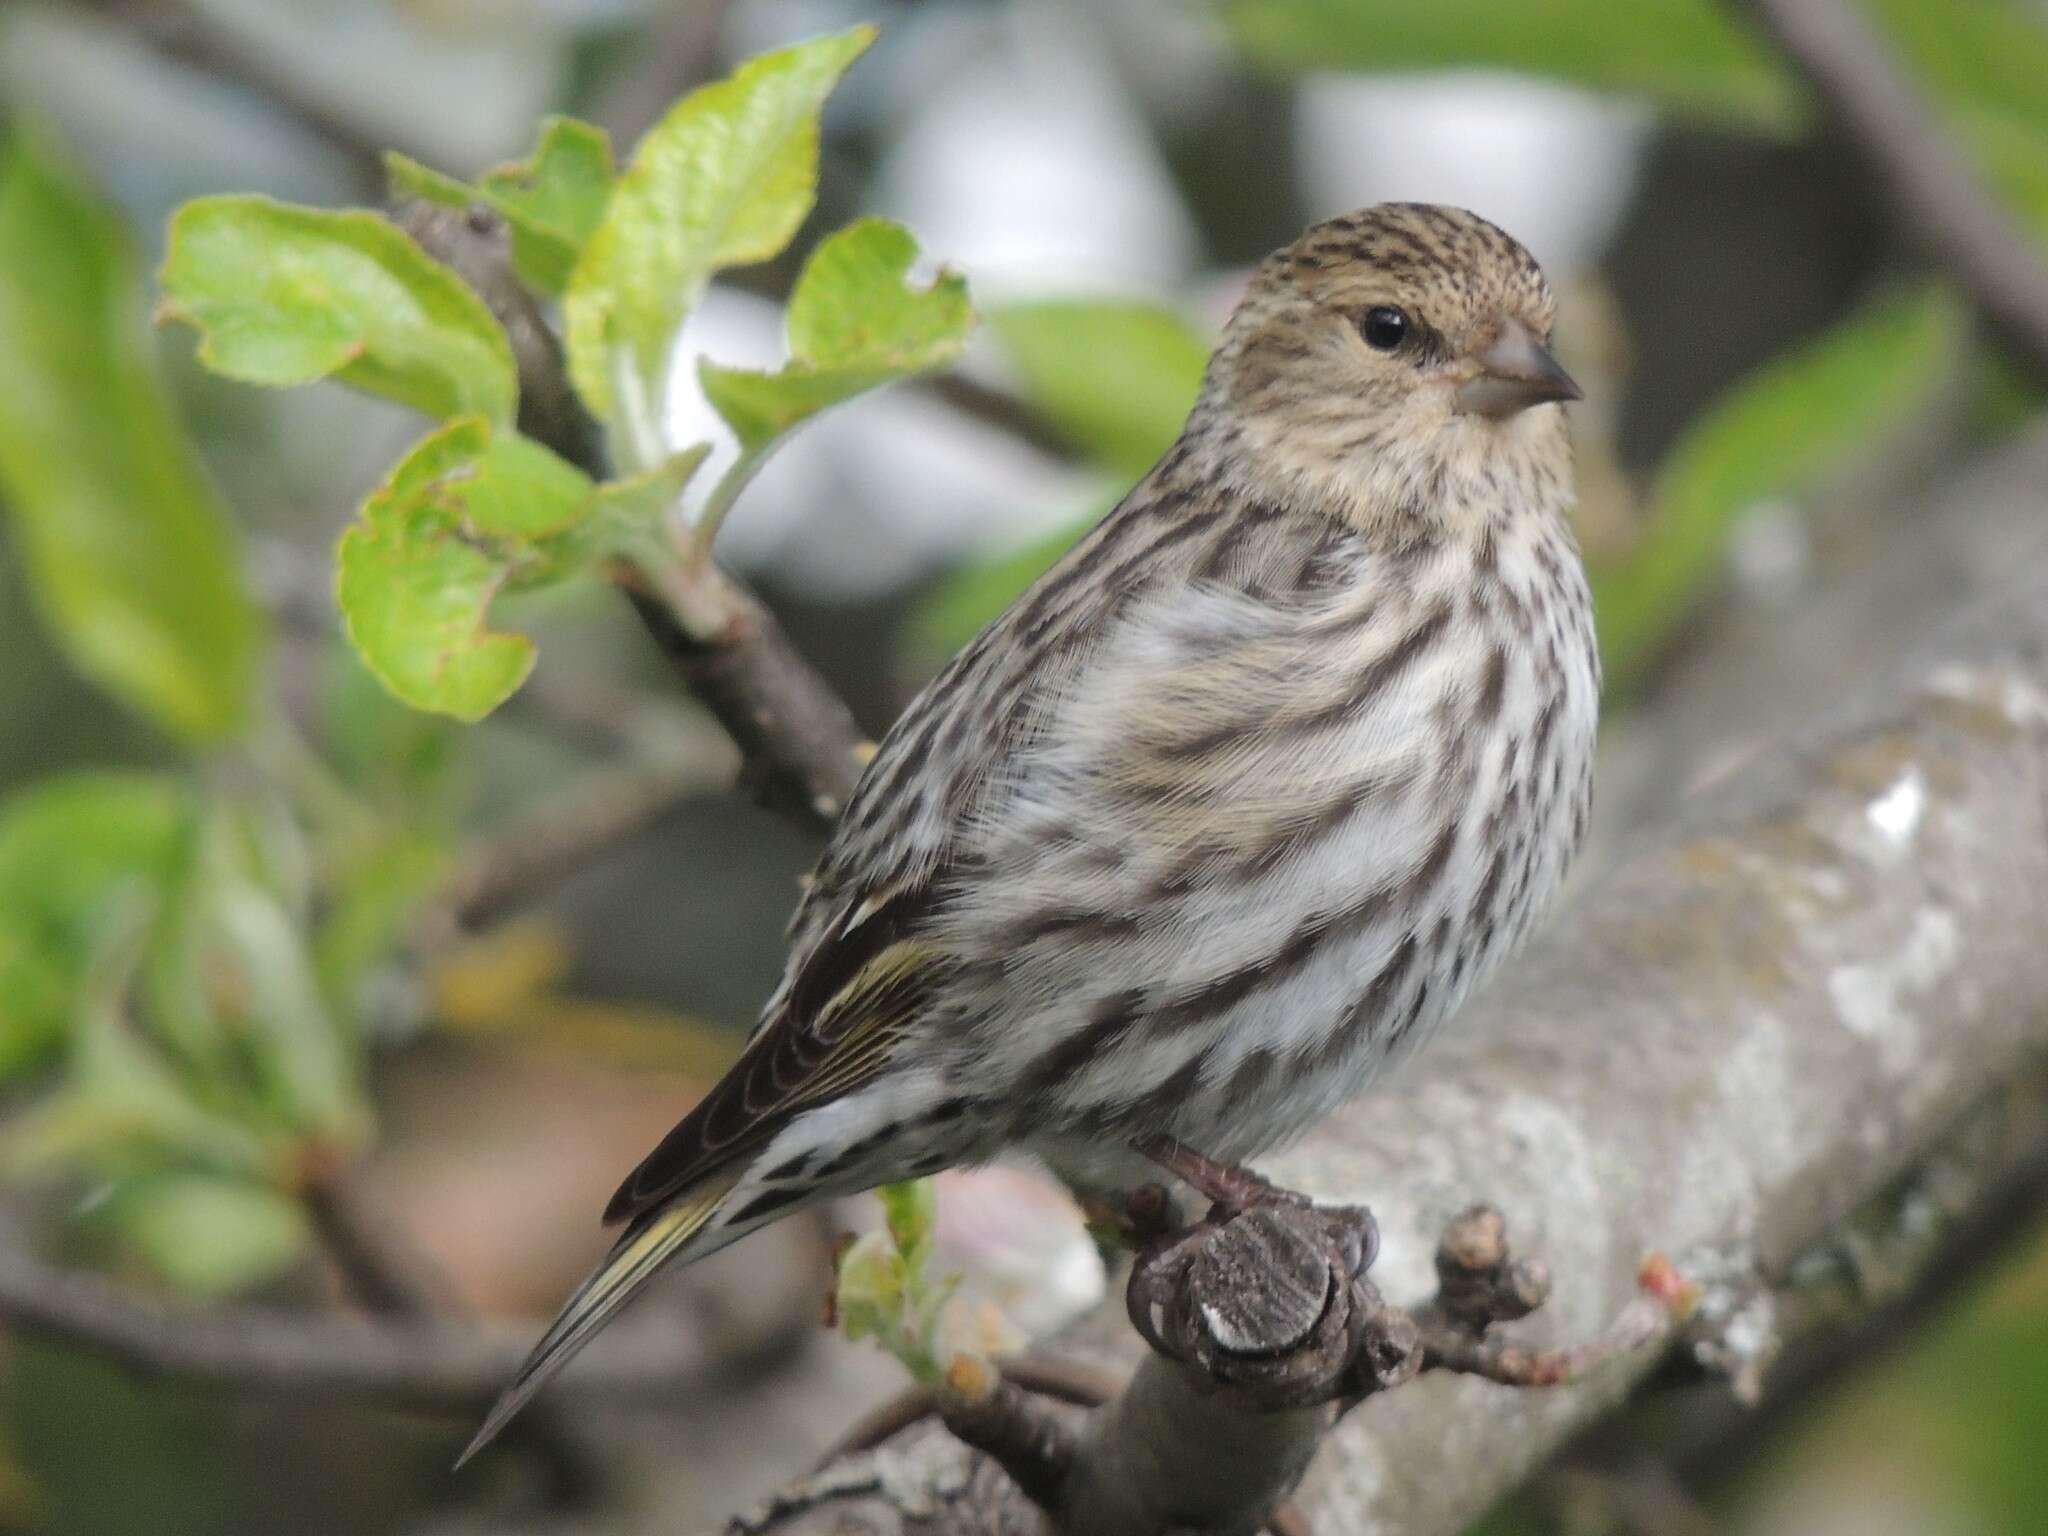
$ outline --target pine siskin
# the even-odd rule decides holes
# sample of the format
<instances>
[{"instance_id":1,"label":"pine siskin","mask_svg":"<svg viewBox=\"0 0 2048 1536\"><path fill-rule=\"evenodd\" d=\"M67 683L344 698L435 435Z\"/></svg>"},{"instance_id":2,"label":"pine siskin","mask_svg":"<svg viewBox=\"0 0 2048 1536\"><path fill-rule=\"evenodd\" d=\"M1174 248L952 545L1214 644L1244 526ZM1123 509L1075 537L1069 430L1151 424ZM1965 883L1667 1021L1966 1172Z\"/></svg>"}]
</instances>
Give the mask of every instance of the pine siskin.
<instances>
[{"instance_id":1,"label":"pine siskin","mask_svg":"<svg viewBox=\"0 0 2048 1536\"><path fill-rule=\"evenodd\" d=\"M693 1260L810 1203L1023 1147L1098 1190L1142 1183L1150 1157L1217 1198L1258 1187L1229 1166L1298 1135L1414 1047L1518 941L1554 892L1587 826L1599 679L1587 588L1570 526L1570 455L1560 403L1579 393L1546 349L1555 306L1539 267L1512 237L1461 209L1392 203L1319 224L1262 264L1227 327L1181 438L1127 498L920 693L885 739L851 799L795 920L785 976L741 1059L626 1180L604 1214L626 1230L539 1344L470 1447L477 1449L667 1260Z\"/></svg>"}]
</instances>

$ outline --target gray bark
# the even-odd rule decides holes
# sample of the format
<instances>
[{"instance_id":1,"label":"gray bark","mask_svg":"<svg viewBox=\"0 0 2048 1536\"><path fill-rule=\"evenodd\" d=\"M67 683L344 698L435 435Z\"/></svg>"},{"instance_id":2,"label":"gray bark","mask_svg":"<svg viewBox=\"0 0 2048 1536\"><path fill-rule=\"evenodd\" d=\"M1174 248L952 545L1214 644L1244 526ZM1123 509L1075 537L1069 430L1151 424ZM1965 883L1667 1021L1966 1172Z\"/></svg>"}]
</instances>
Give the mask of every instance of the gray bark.
<instances>
[{"instance_id":1,"label":"gray bark","mask_svg":"<svg viewBox=\"0 0 2048 1536\"><path fill-rule=\"evenodd\" d=\"M1777 1336L1800 1336L1854 1304L1815 1255L1848 1229L1938 1263L1939 1244L1909 1230L1929 1206L1963 1216L2038 1162L2048 1131L2040 1094L2048 1064L2048 554L2035 534L2005 566L2023 588L1983 603L1880 685L1697 796L1679 823L1644 835L1438 1043L1400 1076L1263 1170L1324 1200L1373 1206L1385 1244L1372 1278L1398 1304L1432 1291L1431 1250L1448 1217L1482 1199L1505 1211L1518 1253L1545 1258L1556 1280L1551 1302L1516 1333L1559 1346L1597 1336L1635 1301L1644 1258L1662 1252L1706 1298L1690 1348L1742 1380L1763 1365ZM1645 1349L1570 1387L1524 1391L1435 1373L1365 1402L1324 1439L1298 1498L1316 1528L1365 1536L1445 1536L1460 1529L1643 1380L1660 1352ZM926 1422L834 1464L738 1524L747 1531L1015 1531L1042 1524L993 1467ZM1241 1421L1188 1431L1192 1417L1116 1406L1081 1441L1115 1479L1117 1458L1145 1459L1152 1475L1219 1466ZM2000 485L2004 526L2039 525L2038 439ZM1119 1421L1182 1424L1182 1444L1114 1432ZM1094 1350L1129 1330L1106 1314L1082 1328ZM1981 486L1950 503L1983 514Z\"/></svg>"}]
</instances>

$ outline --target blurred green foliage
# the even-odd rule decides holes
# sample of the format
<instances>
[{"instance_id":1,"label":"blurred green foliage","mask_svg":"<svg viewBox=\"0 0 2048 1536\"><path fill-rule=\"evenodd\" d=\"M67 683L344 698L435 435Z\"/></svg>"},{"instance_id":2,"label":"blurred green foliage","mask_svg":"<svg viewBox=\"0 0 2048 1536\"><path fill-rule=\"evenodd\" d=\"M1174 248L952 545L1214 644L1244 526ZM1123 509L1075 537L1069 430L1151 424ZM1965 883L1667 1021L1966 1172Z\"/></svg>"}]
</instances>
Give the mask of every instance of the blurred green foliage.
<instances>
[{"instance_id":1,"label":"blurred green foliage","mask_svg":"<svg viewBox=\"0 0 2048 1536\"><path fill-rule=\"evenodd\" d=\"M189 830L194 808L182 784L163 776L94 772L57 780L17 795L0 807L0 1082L40 1064L69 1029L83 981L101 944L102 931L124 887L159 887L169 879Z\"/></svg>"},{"instance_id":2,"label":"blurred green foliage","mask_svg":"<svg viewBox=\"0 0 2048 1536\"><path fill-rule=\"evenodd\" d=\"M261 664L264 624L240 574L228 518L171 411L149 353L137 259L128 230L36 129L16 128L0 144L0 420L0 484L34 599L51 631L79 669L166 730L196 744L218 741L246 723Z\"/></svg>"},{"instance_id":3,"label":"blurred green foliage","mask_svg":"<svg viewBox=\"0 0 2048 1536\"><path fill-rule=\"evenodd\" d=\"M1606 0L1533 0L1506 6L1491 0L1438 0L1421 6L1398 0L1229 0L1224 9L1234 37L1251 56L1277 69L1385 73L1467 68L1493 68L1552 78L1593 89L1643 97L1663 109L1744 128L1786 131L1799 121L1799 97L1787 73L1726 7L1711 0L1637 0L1623 25Z\"/></svg>"},{"instance_id":4,"label":"blurred green foliage","mask_svg":"<svg viewBox=\"0 0 2048 1536\"><path fill-rule=\"evenodd\" d=\"M172 222L161 313L198 331L200 361L222 375L281 388L327 378L416 409L434 424L367 498L337 557L340 600L353 648L326 655L307 734L286 725L232 515L203 472L154 368L135 241L42 130L15 126L0 151L0 489L37 613L77 670L168 737L174 768L58 776L0 799L0 1082L29 1106L0 1132L0 1175L66 1178L90 1191L77 1230L198 1296L261 1284L304 1251L307 1168L362 1150L376 1134L366 1067L384 979L417 963L406 944L449 891L470 741L448 723L490 713L535 665L531 641L490 627L497 602L590 578L601 561L688 562L787 432L834 402L956 357L972 319L959 277L912 286L916 243L897 225L865 219L820 242L790 298L785 366L765 373L700 362L699 379L744 449L715 487L695 486L705 444L671 453L657 428L676 333L714 274L781 253L813 207L821 105L873 35L860 28L766 55L675 104L619 169L604 133L569 116L544 120L528 158L463 181L398 155L388 165L395 192L452 207L484 202L510 224L517 273L541 298L562 300L575 385L606 426L619 478L599 482L516 433L517 387L507 340L477 295L380 216L229 196L190 203ZM1964 357L1965 316L1950 294L1931 287L1880 295L1829 333L1785 350L1700 416L1651 478L1640 528L1594 562L1602 644L1617 689L1640 684L1720 575L1731 534L1758 505L1803 494L1933 397ZM1716 1L1225 0L1230 33L1275 71L1504 69L1633 98L1687 121L1780 137L1810 117L1791 75ZM997 309L990 327L1026 403L1094 469L1096 486L1068 527L954 576L920 612L920 637L939 653L960 645L1079 537L1172 440L1198 387L1210 339L1163 303L1079 296ZM2032 1530L2047 1497L2033 1445L2048 1351L2034 1310L1984 1314L1944 1331L1879 1394L1865 1440L1911 1415L1988 1530ZM1878 0L1872 9L1994 183L2022 215L2048 230L2048 29L2003 0ZM930 1277L930 1190L906 1185L886 1197L887 1228L842 1257L837 1302L848 1333L878 1336L927 1381L943 1367L938 1322L951 1282ZM117 1411L27 1350L9 1377L29 1433L83 1443L128 1432ZM76 1529L92 1529L100 1479L81 1473L62 1495ZM208 1460L203 1435L165 1451L167 1483Z\"/></svg>"},{"instance_id":5,"label":"blurred green foliage","mask_svg":"<svg viewBox=\"0 0 2048 1536\"><path fill-rule=\"evenodd\" d=\"M1276 70L1397 72L1454 69L1501 69L1637 99L1688 121L1779 136L1807 126L1811 115L1788 68L1727 7L1714 0L1645 0L1621 10L1603 0L1534 0L1505 6L1492 0L1440 0L1419 6L1402 0L1226 0L1225 15L1232 34L1251 57ZM2028 220L2048 226L2048 27L2010 0L1874 0L1875 19L1998 187Z\"/></svg>"},{"instance_id":6,"label":"blurred green foliage","mask_svg":"<svg viewBox=\"0 0 2048 1536\"><path fill-rule=\"evenodd\" d=\"M884 1211L884 1226L849 1243L836 1257L833 1314L848 1340L873 1339L922 1385L936 1388L946 1380L949 1352L944 1336L944 1313L960 1282L959 1275L933 1275L937 1213L935 1187L929 1179L882 1186L877 1192Z\"/></svg>"},{"instance_id":7,"label":"blurred green foliage","mask_svg":"<svg viewBox=\"0 0 2048 1536\"><path fill-rule=\"evenodd\" d=\"M1798 496L1865 446L1899 427L1951 382L1965 332L1964 315L1948 294L1925 292L1878 303L1805 346L1775 359L1700 416L1671 449L1658 475L1640 535L1625 553L1591 565L1598 633L1610 691L1625 693L1641 681L1722 567L1729 535L1740 518L1776 498Z\"/></svg>"},{"instance_id":8,"label":"blurred green foliage","mask_svg":"<svg viewBox=\"0 0 2048 1536\"><path fill-rule=\"evenodd\" d=\"M1143 475L1175 439L1198 391L1212 341L1175 309L1148 301L1072 299L996 306L987 316L990 329L1012 369L1024 401L1097 470L1103 485L1087 510L1065 525L994 558L969 563L943 580L912 615L911 638L921 660L935 665L961 647L1075 543Z\"/></svg>"},{"instance_id":9,"label":"blurred green foliage","mask_svg":"<svg viewBox=\"0 0 2048 1536\"><path fill-rule=\"evenodd\" d=\"M1062 300L1000 306L988 315L990 327L1017 375L1026 399L1066 440L1113 476L1122 490L1143 475L1177 435L1197 392L1212 341L1172 307L1144 302Z\"/></svg>"},{"instance_id":10,"label":"blurred green foliage","mask_svg":"<svg viewBox=\"0 0 2048 1536\"><path fill-rule=\"evenodd\" d=\"M860 220L817 246L789 303L789 362L771 373L702 365L707 395L741 438L741 457L686 525L677 508L709 445L666 451L648 416L679 324L713 271L778 253L812 204L820 104L872 33L859 29L768 54L678 103L616 177L604 135L570 118L550 118L531 157L465 184L395 156L395 187L440 203L486 202L511 224L517 272L540 296L563 295L575 381L612 425L611 456L627 473L602 482L516 431L517 373L501 326L465 282L381 215L219 195L187 204L171 218L159 315L195 329L199 362L227 378L284 388L329 379L416 410L435 423L368 496L337 551L337 603L358 659L335 662L310 740L263 685L264 620L246 590L242 549L152 373L139 273L127 232L39 135L13 134L0 164L0 339L20 364L0 380L0 474L47 620L84 671L181 739L214 755L162 773L89 773L46 780L0 802L0 1076L41 1090L0 1132L0 1173L90 1180L89 1222L177 1287L207 1295L272 1276L305 1244L304 1181L357 1155L375 1135L366 1074L377 975L398 965L421 910L446 898L459 808L459 755L446 729L390 703L478 720L518 688L535 661L530 640L488 627L492 604L627 561L659 577L701 559L712 527L785 434L821 409L955 357L974 318L957 275L913 287L916 241L888 221Z\"/></svg>"}]
</instances>

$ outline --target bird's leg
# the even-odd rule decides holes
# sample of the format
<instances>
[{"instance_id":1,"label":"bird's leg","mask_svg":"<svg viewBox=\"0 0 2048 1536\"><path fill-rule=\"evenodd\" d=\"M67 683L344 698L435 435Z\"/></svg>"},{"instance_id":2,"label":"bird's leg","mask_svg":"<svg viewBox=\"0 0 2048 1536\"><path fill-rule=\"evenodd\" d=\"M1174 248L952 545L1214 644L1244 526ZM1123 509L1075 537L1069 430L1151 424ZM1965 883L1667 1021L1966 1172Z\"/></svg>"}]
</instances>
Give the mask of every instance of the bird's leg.
<instances>
[{"instance_id":1,"label":"bird's leg","mask_svg":"<svg viewBox=\"0 0 2048 1536\"><path fill-rule=\"evenodd\" d=\"M1132 1144L1137 1152L1168 1170L1225 1212L1236 1213L1256 1206L1280 1204L1309 1207L1313 1203L1306 1197L1275 1185L1248 1169L1214 1160L1174 1138L1162 1134L1140 1138Z\"/></svg>"},{"instance_id":2,"label":"bird's leg","mask_svg":"<svg viewBox=\"0 0 2048 1536\"><path fill-rule=\"evenodd\" d=\"M1158 1134L1134 1141L1133 1148L1177 1176L1213 1204L1204 1218L1177 1231L1158 1234L1140 1248L1126 1287L1126 1306L1136 1330L1155 1349L1174 1358L1183 1357L1164 1340L1160 1326L1187 1288L1196 1258L1207 1246L1243 1220L1258 1221L1261 1209L1306 1213L1327 1256L1328 1271L1348 1279L1363 1277L1376 1259L1379 1243L1377 1224L1369 1210L1361 1206L1319 1207L1306 1196L1280 1187L1246 1169L1214 1160L1170 1137Z\"/></svg>"}]
</instances>

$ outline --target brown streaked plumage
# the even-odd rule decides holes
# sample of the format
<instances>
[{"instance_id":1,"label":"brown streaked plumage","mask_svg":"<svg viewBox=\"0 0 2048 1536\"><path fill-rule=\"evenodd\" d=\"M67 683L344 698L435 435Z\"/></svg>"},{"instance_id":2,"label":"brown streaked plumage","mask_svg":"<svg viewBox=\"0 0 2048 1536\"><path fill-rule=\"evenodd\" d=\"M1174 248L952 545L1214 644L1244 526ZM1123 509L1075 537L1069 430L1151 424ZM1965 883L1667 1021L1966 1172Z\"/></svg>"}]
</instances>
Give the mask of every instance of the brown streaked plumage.
<instances>
[{"instance_id":1,"label":"brown streaked plumage","mask_svg":"<svg viewBox=\"0 0 2048 1536\"><path fill-rule=\"evenodd\" d=\"M1261 265L1222 338L1181 438L1128 497L912 701L867 768L794 920L789 966L740 1062L623 1183L605 1215L627 1227L613 1253L570 1302L477 1437L480 1446L663 1261L699 1257L807 1203L1023 1146L1089 1184L1115 1186L1144 1176L1132 1144L1161 1134L1233 1164L1287 1140L1355 1093L1450 1013L1526 931L1557 886L1586 826L1598 681L1588 596L1568 521L1571 464L1559 402L1578 395L1546 350L1554 307L1540 270L1514 240L1472 213L1422 205L1385 205L1318 225Z\"/></svg>"}]
</instances>

